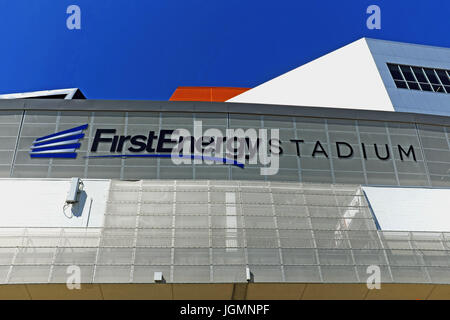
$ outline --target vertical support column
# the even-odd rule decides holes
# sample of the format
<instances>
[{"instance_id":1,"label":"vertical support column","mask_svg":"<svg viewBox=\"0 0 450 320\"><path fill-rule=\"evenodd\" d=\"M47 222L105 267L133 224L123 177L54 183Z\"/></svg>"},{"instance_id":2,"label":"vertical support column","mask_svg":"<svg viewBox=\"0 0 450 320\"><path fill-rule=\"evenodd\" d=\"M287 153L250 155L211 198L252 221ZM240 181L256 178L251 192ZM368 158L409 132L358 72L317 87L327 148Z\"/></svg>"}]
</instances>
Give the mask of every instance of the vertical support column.
<instances>
[{"instance_id":1,"label":"vertical support column","mask_svg":"<svg viewBox=\"0 0 450 320\"><path fill-rule=\"evenodd\" d=\"M125 158L121 158L120 178L120 180L124 180L124 171L125 163L126 159ZM125 112L124 127L124 136L127 136L128 128L128 112Z\"/></svg>"},{"instance_id":2,"label":"vertical support column","mask_svg":"<svg viewBox=\"0 0 450 320\"><path fill-rule=\"evenodd\" d=\"M309 225L312 237L313 243L314 248L313 248L316 259L316 264L318 268L319 273L319 277L321 284L323 281L323 277L320 262L318 250L319 249L317 243L316 238L315 231L313 227L312 219L309 208L304 195L304 190L303 193L303 201L305 205L307 216L309 223Z\"/></svg>"},{"instance_id":3,"label":"vertical support column","mask_svg":"<svg viewBox=\"0 0 450 320\"><path fill-rule=\"evenodd\" d=\"M95 260L93 270L92 279L92 283L94 283L97 269L98 260L101 248L103 244L102 240L103 238L104 233L105 225L103 225L99 236L99 240L96 252ZM113 184L112 180L109 181L108 194L108 198L106 202L108 204L109 201L109 197L113 188ZM107 212L103 213L106 214L106 213Z\"/></svg>"},{"instance_id":4,"label":"vertical support column","mask_svg":"<svg viewBox=\"0 0 450 320\"><path fill-rule=\"evenodd\" d=\"M207 201L208 201L207 205L208 223L208 227L209 247L209 254L210 274L210 280L211 284L214 280L213 267L213 250L212 245L213 247L212 234L212 227L211 206L211 191L210 180L208 180L207 183L207 192L208 196Z\"/></svg>"},{"instance_id":5,"label":"vertical support column","mask_svg":"<svg viewBox=\"0 0 450 320\"><path fill-rule=\"evenodd\" d=\"M176 233L175 235L176 217L176 202L177 184L177 180L174 180L173 201L172 214L172 224L171 245L171 252L170 281L173 282L174 276L174 269L175 255L174 257L175 251L175 239Z\"/></svg>"},{"instance_id":6,"label":"vertical support column","mask_svg":"<svg viewBox=\"0 0 450 320\"><path fill-rule=\"evenodd\" d=\"M192 159L191 164L192 162L192 179L195 179L196 177L196 159ZM193 135L194 135L195 129L195 124L196 116L194 112L192 115L193 132L190 133ZM196 149L195 142L194 140L194 154L196 153ZM202 161L203 163L203 160Z\"/></svg>"},{"instance_id":7,"label":"vertical support column","mask_svg":"<svg viewBox=\"0 0 450 320\"><path fill-rule=\"evenodd\" d=\"M346 242L347 242L351 257L355 274L356 274L357 281L359 284L360 280L360 279L356 265L356 261L354 257L353 249L351 243L348 233L349 229L346 221L344 221L345 224L347 228L344 230L345 238ZM344 215L341 215L341 209L339 204L334 186L331 186L331 188L336 205L337 210L338 209L341 219L345 219ZM356 197L359 197L358 193L360 192L360 188L357 192ZM359 204L359 199L357 199L357 203Z\"/></svg>"},{"instance_id":8,"label":"vertical support column","mask_svg":"<svg viewBox=\"0 0 450 320\"><path fill-rule=\"evenodd\" d=\"M226 180L233 180L232 173L232 167L231 165L227 165L228 171L228 179ZM226 130L229 129L230 129L230 114L228 111L227 116L227 124L226 129L224 135L226 135ZM226 147L224 146L222 146L224 152L224 156L226 156Z\"/></svg>"},{"instance_id":9,"label":"vertical support column","mask_svg":"<svg viewBox=\"0 0 450 320\"><path fill-rule=\"evenodd\" d=\"M380 242L382 251L383 251L384 255L386 261L389 274L393 282L395 282L391 268L391 265L388 256L386 252L386 249L383 240L381 236L382 232L381 230L376 230L376 233Z\"/></svg>"},{"instance_id":10,"label":"vertical support column","mask_svg":"<svg viewBox=\"0 0 450 320\"><path fill-rule=\"evenodd\" d=\"M389 149L390 153L391 151L393 166L397 184L399 187L400 185L397 168L394 155L394 150L392 144L391 137L390 139L390 134L388 126L388 125L385 121L385 128L388 141Z\"/></svg>"},{"instance_id":11,"label":"vertical support column","mask_svg":"<svg viewBox=\"0 0 450 320\"><path fill-rule=\"evenodd\" d=\"M328 119L325 119L325 131L327 140L328 150L329 159L331 175L332 179L332 184L335 184L336 182L334 169L332 151L331 142L329 134L328 125Z\"/></svg>"},{"instance_id":12,"label":"vertical support column","mask_svg":"<svg viewBox=\"0 0 450 320\"><path fill-rule=\"evenodd\" d=\"M139 189L137 208L135 226L133 243L131 264L130 279L130 283L134 282L133 281L135 263L136 259L136 255L138 231L141 214L142 195L143 193L143 180L140 180Z\"/></svg>"},{"instance_id":13,"label":"vertical support column","mask_svg":"<svg viewBox=\"0 0 450 320\"><path fill-rule=\"evenodd\" d=\"M363 172L364 178L364 182L367 186L368 182L367 173L365 160L366 160L363 155L362 143L360 133L358 120L355 120L355 125L360 152L361 159Z\"/></svg>"},{"instance_id":14,"label":"vertical support column","mask_svg":"<svg viewBox=\"0 0 450 320\"><path fill-rule=\"evenodd\" d=\"M235 193L239 196L239 199L237 199L236 203L239 207L239 211L241 212L242 230L242 237L243 241L242 246L243 244L244 258L245 268L249 267L248 262L248 243L246 230L245 217L245 212L242 207L242 188L241 183L239 180L237 187L238 192Z\"/></svg>"},{"instance_id":15,"label":"vertical support column","mask_svg":"<svg viewBox=\"0 0 450 320\"><path fill-rule=\"evenodd\" d=\"M408 243L411 251L413 252L415 259L419 256L423 259L423 256L421 252L416 251L416 249L412 244L413 239L412 236L412 232L408 232ZM432 283L432 280L427 268L428 267L424 264L420 265L424 272L427 279L429 283ZM420 253L420 255L418 253L416 256L415 252ZM416 260L416 262L421 262Z\"/></svg>"},{"instance_id":16,"label":"vertical support column","mask_svg":"<svg viewBox=\"0 0 450 320\"><path fill-rule=\"evenodd\" d=\"M159 179L161 178L160 175L161 160L159 157L155 159L157 160L156 163L157 167L156 178ZM159 116L159 130L161 130L162 124L162 114L160 111ZM176 186L176 183L175 184ZM175 212L174 213L175 215Z\"/></svg>"},{"instance_id":17,"label":"vertical support column","mask_svg":"<svg viewBox=\"0 0 450 320\"><path fill-rule=\"evenodd\" d=\"M236 240L237 232L237 221L236 198L236 194L233 192L226 192L225 195L226 224L226 228L225 243L227 252L236 251L237 249L237 238Z\"/></svg>"},{"instance_id":18,"label":"vertical support column","mask_svg":"<svg viewBox=\"0 0 450 320\"><path fill-rule=\"evenodd\" d=\"M49 162L47 174L47 178L49 178L51 177L51 173L53 161L55 159L51 158L50 157ZM56 124L55 131L58 132L60 127L60 117L61 113L59 110L57 113Z\"/></svg>"},{"instance_id":19,"label":"vertical support column","mask_svg":"<svg viewBox=\"0 0 450 320\"><path fill-rule=\"evenodd\" d=\"M25 110L22 111L21 119L15 145L14 151L11 163L10 172L10 177L13 177L15 164L16 159L20 140L23 126L25 114Z\"/></svg>"},{"instance_id":20,"label":"vertical support column","mask_svg":"<svg viewBox=\"0 0 450 320\"><path fill-rule=\"evenodd\" d=\"M416 122L415 125L415 129L416 133L419 143L419 147L421 154L425 170L427 176L428 186L432 187L432 184L429 170L425 155L423 143L419 132L418 124ZM450 143L448 140L447 132L445 127L443 127L445 135L446 135L447 141L449 145L449 150L450 148Z\"/></svg>"},{"instance_id":21,"label":"vertical support column","mask_svg":"<svg viewBox=\"0 0 450 320\"><path fill-rule=\"evenodd\" d=\"M58 251L59 247L61 247L61 246L63 239L64 232L64 228L61 228L59 235L58 243L55 247L54 252L51 263L50 268L48 280L48 281L46 282L51 283L52 275L53 275L54 267Z\"/></svg>"},{"instance_id":22,"label":"vertical support column","mask_svg":"<svg viewBox=\"0 0 450 320\"><path fill-rule=\"evenodd\" d=\"M14 254L7 274L5 279L5 283L9 283L14 266L17 256L19 252L20 248L19 246L16 246Z\"/></svg>"},{"instance_id":23,"label":"vertical support column","mask_svg":"<svg viewBox=\"0 0 450 320\"><path fill-rule=\"evenodd\" d=\"M271 184L269 181L269 185L270 199L272 212L274 223L277 240L278 249L279 253L280 264L282 276L282 282L286 282L285 281L284 262L283 261L282 249L278 224L273 194Z\"/></svg>"},{"instance_id":24,"label":"vertical support column","mask_svg":"<svg viewBox=\"0 0 450 320\"><path fill-rule=\"evenodd\" d=\"M92 144L93 134L93 129L95 116L95 112L92 112L90 121L89 126L88 142L88 148L86 154L85 164L84 171L84 177L87 178L88 178L88 168L90 152L89 146L93 145Z\"/></svg>"},{"instance_id":25,"label":"vertical support column","mask_svg":"<svg viewBox=\"0 0 450 320\"><path fill-rule=\"evenodd\" d=\"M297 160L298 172L298 176L299 182L302 182L302 173L301 175L302 169L301 164L301 160L300 156L297 155ZM295 117L292 117L293 120L294 136L295 139L298 139L297 126L296 122Z\"/></svg>"},{"instance_id":26,"label":"vertical support column","mask_svg":"<svg viewBox=\"0 0 450 320\"><path fill-rule=\"evenodd\" d=\"M261 125L260 123L261 128L264 128L264 117L263 115L259 116L261 117L261 123L260 121ZM264 181L268 181L268 177L266 174L264 177ZM267 138L269 142L271 138L269 136L267 132Z\"/></svg>"}]
</instances>

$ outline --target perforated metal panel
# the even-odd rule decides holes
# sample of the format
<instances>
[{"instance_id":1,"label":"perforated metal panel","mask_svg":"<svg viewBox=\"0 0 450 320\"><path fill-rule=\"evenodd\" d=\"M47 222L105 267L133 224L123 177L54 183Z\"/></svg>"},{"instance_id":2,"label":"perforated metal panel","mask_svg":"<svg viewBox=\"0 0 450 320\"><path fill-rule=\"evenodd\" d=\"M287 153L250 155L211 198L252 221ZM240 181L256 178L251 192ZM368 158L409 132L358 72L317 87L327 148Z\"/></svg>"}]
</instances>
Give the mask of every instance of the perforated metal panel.
<instances>
[{"instance_id":1,"label":"perforated metal panel","mask_svg":"<svg viewBox=\"0 0 450 320\"><path fill-rule=\"evenodd\" d=\"M245 282L245 268L249 267L256 282L366 282L368 265L379 265L383 282L450 283L450 234L431 232L390 232L377 230L366 201L359 186L345 185L254 182L238 181L142 180L133 182L112 180L103 228L0 228L0 283L66 283L68 265L80 266L83 283L106 283L153 282L153 272L161 271L166 282ZM299 205L286 204L290 199L302 199ZM188 208L180 211L188 203Z\"/></svg>"},{"instance_id":2,"label":"perforated metal panel","mask_svg":"<svg viewBox=\"0 0 450 320\"><path fill-rule=\"evenodd\" d=\"M0 154L0 177L55 178L78 176L88 178L139 179L198 179L288 181L314 183L338 183L407 186L450 186L450 130L448 126L407 122L341 119L319 117L279 116L254 114L250 115L227 113L134 112L104 111L99 112L83 111L49 111L28 110L24 111L0 111L0 135L2 140ZM116 135L147 135L150 130L157 132L163 129L172 130L180 128L192 131L194 121L203 120L203 129L215 127L224 134L227 129L279 129L282 149L278 174L271 176L261 176L258 166L246 163L245 169L217 164L209 165L204 163L176 165L168 158L85 158L91 156L111 156L109 143L101 143L96 153L92 152L91 147L97 129L114 129ZM85 124L89 124L75 159L53 159L31 158L29 154L30 147L36 138ZM339 157L336 144L343 141L353 149L352 156L345 158ZM192 203L202 200L204 193L181 193L178 200ZM242 203L269 201L260 195L248 193ZM291 197L289 203L285 202L280 194L274 201L286 204L298 205L306 199ZM314 154L317 140L321 143L324 153ZM153 199L158 193L143 194L144 199ZM414 157L410 154L406 156L409 146L414 147ZM300 139L299 151L291 139ZM120 197L134 196L123 193ZM406 152L400 153L399 146ZM125 150L129 145L125 142Z\"/></svg>"}]
</instances>

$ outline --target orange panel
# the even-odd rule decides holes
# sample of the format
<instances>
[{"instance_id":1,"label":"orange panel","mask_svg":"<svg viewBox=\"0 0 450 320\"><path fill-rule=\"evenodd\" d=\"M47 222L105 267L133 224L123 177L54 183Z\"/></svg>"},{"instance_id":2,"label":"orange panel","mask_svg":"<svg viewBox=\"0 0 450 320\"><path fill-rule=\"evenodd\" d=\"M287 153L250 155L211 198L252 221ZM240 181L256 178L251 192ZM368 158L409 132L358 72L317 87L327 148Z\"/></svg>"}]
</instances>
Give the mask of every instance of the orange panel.
<instances>
[{"instance_id":1,"label":"orange panel","mask_svg":"<svg viewBox=\"0 0 450 320\"><path fill-rule=\"evenodd\" d=\"M221 87L178 87L174 92L169 100L172 101L201 101L222 102L226 101L250 89L250 88Z\"/></svg>"}]
</instances>

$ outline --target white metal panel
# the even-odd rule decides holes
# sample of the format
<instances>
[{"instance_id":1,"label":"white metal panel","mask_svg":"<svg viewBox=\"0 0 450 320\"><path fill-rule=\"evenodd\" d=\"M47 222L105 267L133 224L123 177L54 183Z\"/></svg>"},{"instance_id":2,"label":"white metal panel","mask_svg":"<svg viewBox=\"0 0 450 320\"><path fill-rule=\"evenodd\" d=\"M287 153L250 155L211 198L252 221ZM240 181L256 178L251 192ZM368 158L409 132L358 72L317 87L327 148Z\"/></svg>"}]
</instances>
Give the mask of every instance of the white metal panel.
<instances>
[{"instance_id":1,"label":"white metal panel","mask_svg":"<svg viewBox=\"0 0 450 320\"><path fill-rule=\"evenodd\" d=\"M406 231L422 231L445 232L450 231L450 189L418 188L402 188L380 187L362 187L365 193L372 209L375 215L381 230Z\"/></svg>"},{"instance_id":2,"label":"white metal panel","mask_svg":"<svg viewBox=\"0 0 450 320\"><path fill-rule=\"evenodd\" d=\"M79 88L70 88L66 89L62 89L48 90L38 91L28 92L18 93L4 94L0 95L0 99L14 99L35 98L44 97L49 96L50 97L54 95L65 95L67 96L63 99L72 99L78 89Z\"/></svg>"},{"instance_id":3,"label":"white metal panel","mask_svg":"<svg viewBox=\"0 0 450 320\"><path fill-rule=\"evenodd\" d=\"M70 179L59 180L39 179L0 179L0 192L1 196L0 211L0 227L101 227L103 224L103 219L105 211L109 188L110 180L95 180L81 179L84 185L84 189L78 196L78 202L73 205L66 205L66 199L70 186Z\"/></svg>"},{"instance_id":4,"label":"white metal panel","mask_svg":"<svg viewBox=\"0 0 450 320\"><path fill-rule=\"evenodd\" d=\"M363 38L295 69L228 100L228 102L274 104L308 106L343 108L394 111L392 104L367 44L366 40Z\"/></svg>"}]
</instances>

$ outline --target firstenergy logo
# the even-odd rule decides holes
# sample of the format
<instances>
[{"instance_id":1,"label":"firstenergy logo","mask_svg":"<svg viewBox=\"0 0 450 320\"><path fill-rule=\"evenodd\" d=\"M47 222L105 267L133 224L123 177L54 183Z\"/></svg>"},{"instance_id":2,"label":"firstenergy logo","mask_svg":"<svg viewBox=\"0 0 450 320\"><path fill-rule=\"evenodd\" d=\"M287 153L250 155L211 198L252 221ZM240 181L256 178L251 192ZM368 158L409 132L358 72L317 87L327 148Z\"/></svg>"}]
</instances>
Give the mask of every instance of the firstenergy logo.
<instances>
[{"instance_id":1,"label":"firstenergy logo","mask_svg":"<svg viewBox=\"0 0 450 320\"><path fill-rule=\"evenodd\" d=\"M86 124L81 126L66 130L38 138L34 141L31 147L30 156L32 158L76 158L77 156L76 150L82 145L78 141L84 137L83 131L89 126Z\"/></svg>"},{"instance_id":2,"label":"firstenergy logo","mask_svg":"<svg viewBox=\"0 0 450 320\"><path fill-rule=\"evenodd\" d=\"M246 162L250 164L260 164L260 175L272 175L278 173L279 163L278 157L281 152L278 129L270 129L270 139L267 129L226 129L225 135L220 129L210 128L203 132L202 121L194 121L194 128L193 133L185 129L149 131L144 135L117 135L117 129L97 129L93 138L89 155L84 158L170 158L175 165L192 164L218 164L231 165L244 168ZM88 124L36 139L31 148L30 156L42 158L76 158L76 149L80 148L81 144L78 140L84 137L82 131L88 128ZM102 145L102 150L108 149L107 153L96 154Z\"/></svg>"},{"instance_id":3,"label":"firstenergy logo","mask_svg":"<svg viewBox=\"0 0 450 320\"><path fill-rule=\"evenodd\" d=\"M224 129L210 128L203 130L202 121L195 121L192 133L186 129L172 129L149 130L136 135L121 135L114 129L98 128L92 137L92 141L87 158L97 158L100 163L102 158L168 158L176 165L188 165L192 164L210 165L217 164L230 165L242 168L247 164L259 168L260 175L276 175L279 170L279 158L283 153L284 146L279 137L279 129L258 129L252 128L240 129L228 128ZM367 144L363 142L357 144L345 141L305 141L301 139L292 139L283 142L295 147L297 157L301 158L306 154L313 158L326 158L332 161L350 159L356 156L363 161L376 160L383 161L396 160L417 162L416 153L413 145L409 145ZM36 139L31 147L30 157L35 158L76 158L76 151L81 145L80 141L84 136L83 132L89 125L80 126Z\"/></svg>"}]
</instances>

